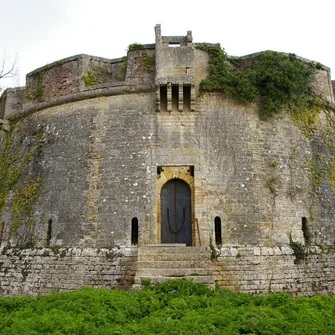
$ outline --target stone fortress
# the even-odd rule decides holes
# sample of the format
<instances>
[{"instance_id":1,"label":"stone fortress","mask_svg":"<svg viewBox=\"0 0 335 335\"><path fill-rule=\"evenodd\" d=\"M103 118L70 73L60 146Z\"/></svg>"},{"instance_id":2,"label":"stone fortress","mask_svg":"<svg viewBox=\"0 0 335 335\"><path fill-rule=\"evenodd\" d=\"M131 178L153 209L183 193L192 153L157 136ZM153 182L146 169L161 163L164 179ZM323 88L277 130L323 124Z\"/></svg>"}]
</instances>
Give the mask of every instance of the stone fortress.
<instances>
[{"instance_id":1,"label":"stone fortress","mask_svg":"<svg viewBox=\"0 0 335 335\"><path fill-rule=\"evenodd\" d=\"M162 36L161 27L157 24L155 45L130 45L127 57L112 60L82 54L64 59L40 68L28 74L25 88L7 89L0 99L0 295L48 294L53 290L72 290L85 286L115 288L139 287L145 278L154 283L170 278L192 278L196 281L251 293L289 292L295 295L335 294L335 220L332 169L327 175L319 157L333 159L330 140L335 132L331 113L319 110L319 124L310 133L299 127L288 111L276 117L265 119L259 117L257 104L242 104L219 93L199 92L200 82L208 76L209 53L196 47L189 30L186 36ZM334 100L330 69L320 65L315 76L314 91L332 105ZM251 62L259 53L239 58L241 62Z\"/></svg>"}]
</instances>

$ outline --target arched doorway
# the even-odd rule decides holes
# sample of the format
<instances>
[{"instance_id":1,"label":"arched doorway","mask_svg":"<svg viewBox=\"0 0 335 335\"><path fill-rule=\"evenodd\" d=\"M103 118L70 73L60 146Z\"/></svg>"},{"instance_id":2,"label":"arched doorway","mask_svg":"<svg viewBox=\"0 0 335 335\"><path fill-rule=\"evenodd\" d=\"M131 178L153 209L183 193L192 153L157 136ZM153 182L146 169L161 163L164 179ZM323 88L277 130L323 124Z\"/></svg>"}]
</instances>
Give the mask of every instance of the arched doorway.
<instances>
[{"instance_id":1,"label":"arched doorway","mask_svg":"<svg viewBox=\"0 0 335 335\"><path fill-rule=\"evenodd\" d=\"M179 179L172 179L164 184L161 191L161 243L186 243L186 245L191 246L192 244L192 224L191 201L191 191L189 185L185 182Z\"/></svg>"}]
</instances>

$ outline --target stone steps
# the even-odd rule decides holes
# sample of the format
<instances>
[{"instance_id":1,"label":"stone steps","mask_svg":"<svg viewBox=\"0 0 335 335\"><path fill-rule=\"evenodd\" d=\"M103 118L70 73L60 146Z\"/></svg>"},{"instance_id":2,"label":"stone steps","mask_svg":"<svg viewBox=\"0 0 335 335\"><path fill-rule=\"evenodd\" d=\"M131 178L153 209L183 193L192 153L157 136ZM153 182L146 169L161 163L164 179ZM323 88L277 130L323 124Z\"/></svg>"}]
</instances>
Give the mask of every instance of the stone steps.
<instances>
[{"instance_id":1,"label":"stone steps","mask_svg":"<svg viewBox=\"0 0 335 335\"><path fill-rule=\"evenodd\" d=\"M152 255L171 254L185 254L189 255L202 253L206 253L208 252L206 248L204 247L192 247L180 246L177 244L173 244L172 246L164 245L152 245L138 248L138 254L141 255L147 254Z\"/></svg>"},{"instance_id":2,"label":"stone steps","mask_svg":"<svg viewBox=\"0 0 335 335\"><path fill-rule=\"evenodd\" d=\"M185 245L175 244L171 244L150 245L138 248L138 254L137 269L133 289L142 288L142 280L149 280L153 284L162 282L171 279L191 279L196 282L201 282L213 288L214 288L215 284L212 274L212 264L210 258L210 254L208 249L204 247L186 247Z\"/></svg>"},{"instance_id":3,"label":"stone steps","mask_svg":"<svg viewBox=\"0 0 335 335\"><path fill-rule=\"evenodd\" d=\"M207 267L187 268L179 266L178 268L173 268L173 267L172 263L168 268L152 268L154 267L146 268L142 268L138 269L137 267L136 275L141 276L156 276L173 277L177 277L179 278L187 276L198 276L211 275L212 271L212 270ZM173 263L175 262L170 262Z\"/></svg>"},{"instance_id":4,"label":"stone steps","mask_svg":"<svg viewBox=\"0 0 335 335\"><path fill-rule=\"evenodd\" d=\"M145 260L140 263L141 268L151 269L183 269L187 268L191 269L198 268L204 268L208 267L208 260L180 260L176 261L175 258L173 261L169 260L161 260L155 261Z\"/></svg>"},{"instance_id":5,"label":"stone steps","mask_svg":"<svg viewBox=\"0 0 335 335\"><path fill-rule=\"evenodd\" d=\"M146 255L141 255L141 261L148 261L152 262L163 261L171 261L171 258L174 257L173 260L178 261L206 261L206 262L210 259L210 255L206 253L196 254L195 253L191 255L191 256L187 254L170 254L152 255L144 254Z\"/></svg>"}]
</instances>

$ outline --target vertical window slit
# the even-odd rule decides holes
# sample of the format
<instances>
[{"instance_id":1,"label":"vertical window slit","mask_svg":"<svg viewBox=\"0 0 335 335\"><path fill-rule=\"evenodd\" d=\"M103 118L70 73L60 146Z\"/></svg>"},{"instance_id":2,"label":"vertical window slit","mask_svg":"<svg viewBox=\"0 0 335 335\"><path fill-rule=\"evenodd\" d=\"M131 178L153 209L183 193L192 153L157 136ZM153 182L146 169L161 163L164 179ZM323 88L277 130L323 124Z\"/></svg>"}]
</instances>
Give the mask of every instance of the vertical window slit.
<instances>
[{"instance_id":1,"label":"vertical window slit","mask_svg":"<svg viewBox=\"0 0 335 335\"><path fill-rule=\"evenodd\" d=\"M134 217L131 222L131 244L133 245L137 245L138 243L138 221L137 217Z\"/></svg>"},{"instance_id":2,"label":"vertical window slit","mask_svg":"<svg viewBox=\"0 0 335 335\"><path fill-rule=\"evenodd\" d=\"M0 247L2 243L3 234L4 230L4 222L0 222Z\"/></svg>"},{"instance_id":3,"label":"vertical window slit","mask_svg":"<svg viewBox=\"0 0 335 335\"><path fill-rule=\"evenodd\" d=\"M178 110L179 104L179 89L178 85L172 85L172 110Z\"/></svg>"},{"instance_id":4,"label":"vertical window slit","mask_svg":"<svg viewBox=\"0 0 335 335\"><path fill-rule=\"evenodd\" d=\"M311 235L309 229L308 223L308 219L306 217L302 217L302 226L303 236L306 244L308 244L310 243Z\"/></svg>"},{"instance_id":5,"label":"vertical window slit","mask_svg":"<svg viewBox=\"0 0 335 335\"><path fill-rule=\"evenodd\" d=\"M191 85L184 85L183 88L183 92L184 106L184 110L190 110L191 108Z\"/></svg>"},{"instance_id":6,"label":"vertical window slit","mask_svg":"<svg viewBox=\"0 0 335 335\"><path fill-rule=\"evenodd\" d=\"M215 241L216 245L221 246L222 244L222 234L221 221L220 217L216 216L214 221L215 225Z\"/></svg>"},{"instance_id":7,"label":"vertical window slit","mask_svg":"<svg viewBox=\"0 0 335 335\"><path fill-rule=\"evenodd\" d=\"M46 247L50 247L50 243L52 236L52 219L50 219L48 220L47 229L47 234Z\"/></svg>"},{"instance_id":8,"label":"vertical window slit","mask_svg":"<svg viewBox=\"0 0 335 335\"><path fill-rule=\"evenodd\" d=\"M166 111L167 109L167 85L161 85L160 88L160 110L162 111Z\"/></svg>"}]
</instances>

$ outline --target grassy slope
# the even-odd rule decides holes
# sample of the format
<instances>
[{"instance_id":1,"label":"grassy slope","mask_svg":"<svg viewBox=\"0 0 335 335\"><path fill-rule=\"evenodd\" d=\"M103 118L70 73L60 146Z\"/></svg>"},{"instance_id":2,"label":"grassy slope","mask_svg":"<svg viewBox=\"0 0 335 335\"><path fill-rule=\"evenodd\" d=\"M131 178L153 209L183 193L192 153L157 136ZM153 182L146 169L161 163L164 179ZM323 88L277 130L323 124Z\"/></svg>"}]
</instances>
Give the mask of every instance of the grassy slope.
<instances>
[{"instance_id":1,"label":"grassy slope","mask_svg":"<svg viewBox=\"0 0 335 335\"><path fill-rule=\"evenodd\" d=\"M265 296L254 296L222 290L211 291L207 287L187 281L178 280L169 282L136 292L130 292L114 290L94 290L87 288L75 292L57 293L37 298L25 297L6 297L0 299L0 334L17 335L58 334L91 334L97 335L130 334L227 334L231 335L238 334L335 334L335 296L323 296L294 298L286 294L272 294Z\"/></svg>"}]
</instances>

